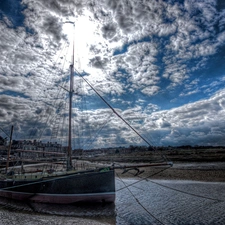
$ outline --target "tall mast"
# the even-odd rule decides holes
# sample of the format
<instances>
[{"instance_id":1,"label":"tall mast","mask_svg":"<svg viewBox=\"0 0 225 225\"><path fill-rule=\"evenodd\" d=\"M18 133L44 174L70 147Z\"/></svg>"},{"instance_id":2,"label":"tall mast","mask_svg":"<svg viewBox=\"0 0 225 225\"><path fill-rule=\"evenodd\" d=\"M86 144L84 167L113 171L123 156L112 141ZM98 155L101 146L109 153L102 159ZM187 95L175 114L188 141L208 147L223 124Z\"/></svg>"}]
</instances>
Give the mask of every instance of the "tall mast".
<instances>
[{"instance_id":1,"label":"tall mast","mask_svg":"<svg viewBox=\"0 0 225 225\"><path fill-rule=\"evenodd\" d=\"M73 91L74 77L74 33L73 35L73 43L72 58L70 68L70 81L69 98L69 127L68 144L67 161L67 170L70 170L72 167L72 101L73 95L74 89ZM76 25L74 24L73 24L74 26Z\"/></svg>"}]
</instances>

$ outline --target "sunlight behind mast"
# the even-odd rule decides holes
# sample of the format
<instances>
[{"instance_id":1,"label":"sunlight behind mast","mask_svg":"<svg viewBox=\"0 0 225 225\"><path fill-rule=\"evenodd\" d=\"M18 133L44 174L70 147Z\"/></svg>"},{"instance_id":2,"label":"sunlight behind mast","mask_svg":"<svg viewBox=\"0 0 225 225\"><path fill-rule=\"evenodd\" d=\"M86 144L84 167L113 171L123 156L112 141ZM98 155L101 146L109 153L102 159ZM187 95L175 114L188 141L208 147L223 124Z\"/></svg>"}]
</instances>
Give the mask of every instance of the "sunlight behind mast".
<instances>
[{"instance_id":1,"label":"sunlight behind mast","mask_svg":"<svg viewBox=\"0 0 225 225\"><path fill-rule=\"evenodd\" d=\"M65 22L63 26L63 32L66 36L68 41L69 42L71 51L69 51L70 58L71 56L73 47L73 40L74 42L74 62L78 71L85 71L90 70L90 68L89 63L91 58L94 57L94 53L90 51L91 46L98 46L101 41L101 35L97 32L98 26L91 18L89 15L83 15L78 18L74 21L75 25L75 31L72 22ZM71 58L67 59L71 61Z\"/></svg>"}]
</instances>

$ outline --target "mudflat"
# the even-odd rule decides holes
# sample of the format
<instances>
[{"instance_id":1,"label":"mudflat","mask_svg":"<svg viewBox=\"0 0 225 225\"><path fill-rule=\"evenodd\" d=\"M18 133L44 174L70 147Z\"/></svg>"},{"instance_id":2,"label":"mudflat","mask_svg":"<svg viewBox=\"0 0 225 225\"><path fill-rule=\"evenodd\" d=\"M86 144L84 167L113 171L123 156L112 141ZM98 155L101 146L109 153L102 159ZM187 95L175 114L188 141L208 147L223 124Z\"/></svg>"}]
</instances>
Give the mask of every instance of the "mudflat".
<instances>
[{"instance_id":1,"label":"mudflat","mask_svg":"<svg viewBox=\"0 0 225 225\"><path fill-rule=\"evenodd\" d=\"M198 181L221 182L225 182L225 162L205 163L195 163L191 162L193 163L174 163L172 167L168 166L154 167L147 167L139 168L139 173L138 170L130 170L124 173L123 174L124 170L120 169L116 170L116 174L117 176L122 178L129 177L133 177L137 176L142 178L157 179L180 180L194 180Z\"/></svg>"},{"instance_id":2,"label":"mudflat","mask_svg":"<svg viewBox=\"0 0 225 225\"><path fill-rule=\"evenodd\" d=\"M119 166L128 165L138 165L151 163L163 157L167 159L168 161L173 162L173 166L148 167L139 168L139 174L137 170L130 170L124 173L123 174L124 170L118 168L116 171L117 176L121 177L121 178L138 176L144 178L178 180L194 180L198 181L221 182L225 182L225 148L192 148L190 149L175 149L160 151L135 151L127 153L112 154L106 155L100 155L92 158L91 162L99 162L109 164L115 163L115 165L121 165Z\"/></svg>"}]
</instances>

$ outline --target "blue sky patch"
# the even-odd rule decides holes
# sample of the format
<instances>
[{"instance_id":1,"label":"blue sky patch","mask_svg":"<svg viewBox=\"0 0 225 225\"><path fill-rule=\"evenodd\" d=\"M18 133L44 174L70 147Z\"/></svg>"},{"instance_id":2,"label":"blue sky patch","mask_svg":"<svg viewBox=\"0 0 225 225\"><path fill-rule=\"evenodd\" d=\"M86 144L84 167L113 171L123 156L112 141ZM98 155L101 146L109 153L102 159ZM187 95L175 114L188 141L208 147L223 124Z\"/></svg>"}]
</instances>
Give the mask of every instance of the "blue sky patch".
<instances>
[{"instance_id":1,"label":"blue sky patch","mask_svg":"<svg viewBox=\"0 0 225 225\"><path fill-rule=\"evenodd\" d=\"M30 98L30 97L20 92L13 91L7 90L8 91L4 91L0 92L0 95L7 95L15 97L27 98L26 99Z\"/></svg>"},{"instance_id":2,"label":"blue sky patch","mask_svg":"<svg viewBox=\"0 0 225 225\"><path fill-rule=\"evenodd\" d=\"M24 17L23 11L26 7L20 3L22 3L22 0L2 0L0 4L0 20L1 18L2 20L5 15L13 25L13 27L23 26L25 15Z\"/></svg>"}]
</instances>

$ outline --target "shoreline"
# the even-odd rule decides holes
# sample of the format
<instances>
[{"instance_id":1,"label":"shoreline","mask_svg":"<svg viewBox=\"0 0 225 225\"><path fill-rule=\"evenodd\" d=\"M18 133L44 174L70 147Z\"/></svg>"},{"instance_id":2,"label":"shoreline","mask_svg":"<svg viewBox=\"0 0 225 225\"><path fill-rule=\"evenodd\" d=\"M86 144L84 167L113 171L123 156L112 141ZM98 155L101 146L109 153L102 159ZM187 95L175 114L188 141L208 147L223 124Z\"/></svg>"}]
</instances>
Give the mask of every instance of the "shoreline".
<instances>
[{"instance_id":1,"label":"shoreline","mask_svg":"<svg viewBox=\"0 0 225 225\"><path fill-rule=\"evenodd\" d=\"M115 171L117 176L121 178L133 178L135 177L152 179L175 180L192 180L196 181L219 182L225 182L225 164L224 162L218 163L217 162L213 163L196 163L191 162L187 163L174 163L173 167L166 166L154 167L150 167L140 168L141 173L137 175L137 170L130 170L124 174L122 169L116 169ZM133 164L132 162L131 165Z\"/></svg>"}]
</instances>

